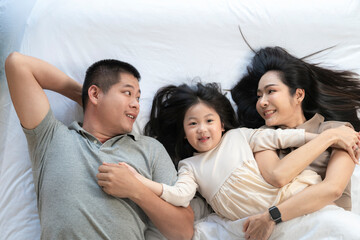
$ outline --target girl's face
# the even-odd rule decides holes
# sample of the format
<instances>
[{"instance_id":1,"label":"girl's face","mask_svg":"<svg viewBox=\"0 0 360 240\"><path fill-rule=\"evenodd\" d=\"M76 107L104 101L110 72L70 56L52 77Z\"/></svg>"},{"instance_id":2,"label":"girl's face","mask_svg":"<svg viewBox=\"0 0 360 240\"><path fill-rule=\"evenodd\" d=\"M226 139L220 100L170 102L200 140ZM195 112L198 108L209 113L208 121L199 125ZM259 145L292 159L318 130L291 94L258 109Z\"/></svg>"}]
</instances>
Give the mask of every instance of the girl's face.
<instances>
[{"instance_id":1,"label":"girl's face","mask_svg":"<svg viewBox=\"0 0 360 240\"><path fill-rule=\"evenodd\" d=\"M191 146L199 152L205 152L210 150L214 148L220 141L224 130L223 125L217 112L212 108L201 102L187 109L183 123L185 133L185 137L186 137Z\"/></svg>"},{"instance_id":2,"label":"girl's face","mask_svg":"<svg viewBox=\"0 0 360 240\"><path fill-rule=\"evenodd\" d=\"M302 110L301 104L304 97L305 93L303 89L297 89L293 96L290 95L289 87L282 82L280 76L280 72L276 71L269 71L263 75L259 81L257 93L258 99L256 106L256 108L261 117L265 120L265 124L268 126L277 126L287 128L293 128L305 122L306 120Z\"/></svg>"}]
</instances>

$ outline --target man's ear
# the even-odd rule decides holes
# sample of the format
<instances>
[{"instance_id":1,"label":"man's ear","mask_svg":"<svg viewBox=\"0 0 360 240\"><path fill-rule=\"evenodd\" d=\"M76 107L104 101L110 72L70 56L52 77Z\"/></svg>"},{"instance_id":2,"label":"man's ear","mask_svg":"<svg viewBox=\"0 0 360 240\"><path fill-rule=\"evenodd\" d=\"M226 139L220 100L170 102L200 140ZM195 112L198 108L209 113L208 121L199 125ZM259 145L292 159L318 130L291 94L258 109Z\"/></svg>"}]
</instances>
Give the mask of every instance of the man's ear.
<instances>
[{"instance_id":1,"label":"man's ear","mask_svg":"<svg viewBox=\"0 0 360 240\"><path fill-rule=\"evenodd\" d=\"M298 103L302 103L303 99L304 101L305 95L305 90L300 88L297 88L296 91L295 96L296 94L296 99Z\"/></svg>"},{"instance_id":2,"label":"man's ear","mask_svg":"<svg viewBox=\"0 0 360 240\"><path fill-rule=\"evenodd\" d=\"M97 105L98 103L99 98L102 93L100 88L99 87L95 85L91 85L88 90L89 102L90 102L94 105Z\"/></svg>"}]
</instances>

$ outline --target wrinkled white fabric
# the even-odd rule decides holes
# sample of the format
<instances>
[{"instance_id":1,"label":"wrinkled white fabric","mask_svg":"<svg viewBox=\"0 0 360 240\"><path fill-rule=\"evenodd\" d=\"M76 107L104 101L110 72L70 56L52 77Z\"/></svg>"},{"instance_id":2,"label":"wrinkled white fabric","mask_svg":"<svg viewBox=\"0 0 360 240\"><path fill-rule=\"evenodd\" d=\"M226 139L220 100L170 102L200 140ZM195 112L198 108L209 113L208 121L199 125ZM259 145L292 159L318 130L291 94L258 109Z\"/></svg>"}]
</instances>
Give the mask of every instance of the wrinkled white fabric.
<instances>
[{"instance_id":1,"label":"wrinkled white fabric","mask_svg":"<svg viewBox=\"0 0 360 240\"><path fill-rule=\"evenodd\" d=\"M360 235L359 227L360 225L360 215L352 213L334 205L328 205L319 211L281 223L276 225L273 232L268 240L287 240L291 239L302 240L338 240L342 239L351 240L358 240ZM241 219L234 221L222 218L215 214L211 214L203 219L198 221L195 225L195 230L193 240L216 240L220 239L235 240L240 240L245 239L245 234L241 231L246 218Z\"/></svg>"}]
</instances>

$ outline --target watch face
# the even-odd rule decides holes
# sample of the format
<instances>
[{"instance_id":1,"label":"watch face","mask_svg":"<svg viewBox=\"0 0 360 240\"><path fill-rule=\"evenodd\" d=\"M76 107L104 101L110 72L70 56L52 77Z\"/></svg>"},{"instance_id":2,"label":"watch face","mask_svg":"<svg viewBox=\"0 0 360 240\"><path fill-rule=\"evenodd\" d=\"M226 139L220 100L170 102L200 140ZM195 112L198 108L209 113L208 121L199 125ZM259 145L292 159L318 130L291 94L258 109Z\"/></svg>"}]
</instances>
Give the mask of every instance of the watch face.
<instances>
[{"instance_id":1,"label":"watch face","mask_svg":"<svg viewBox=\"0 0 360 240\"><path fill-rule=\"evenodd\" d=\"M270 214L273 219L277 219L277 218L281 217L281 215L279 210L276 206L275 208L270 209Z\"/></svg>"},{"instance_id":2,"label":"watch face","mask_svg":"<svg viewBox=\"0 0 360 240\"><path fill-rule=\"evenodd\" d=\"M272 220L275 221L276 224L281 222L282 221L281 216L281 214L279 210L276 206L272 206L274 207L269 208L269 213L271 217Z\"/></svg>"}]
</instances>

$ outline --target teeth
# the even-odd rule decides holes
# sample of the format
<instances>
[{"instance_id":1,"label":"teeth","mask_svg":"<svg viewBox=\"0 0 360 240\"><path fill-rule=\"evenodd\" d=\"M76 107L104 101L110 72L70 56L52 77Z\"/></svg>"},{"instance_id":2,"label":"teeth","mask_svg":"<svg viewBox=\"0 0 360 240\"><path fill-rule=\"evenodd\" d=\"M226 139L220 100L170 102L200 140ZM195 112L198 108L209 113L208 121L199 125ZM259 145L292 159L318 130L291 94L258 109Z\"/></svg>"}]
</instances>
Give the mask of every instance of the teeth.
<instances>
[{"instance_id":1,"label":"teeth","mask_svg":"<svg viewBox=\"0 0 360 240\"><path fill-rule=\"evenodd\" d=\"M268 111L264 112L264 114L265 116L271 114L275 112L275 110L271 110L273 111Z\"/></svg>"},{"instance_id":2,"label":"teeth","mask_svg":"<svg viewBox=\"0 0 360 240\"><path fill-rule=\"evenodd\" d=\"M126 115L129 117L133 119L134 119L134 116L130 115Z\"/></svg>"}]
</instances>

